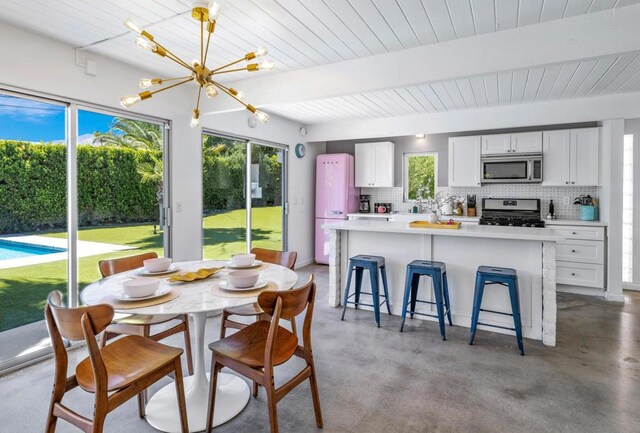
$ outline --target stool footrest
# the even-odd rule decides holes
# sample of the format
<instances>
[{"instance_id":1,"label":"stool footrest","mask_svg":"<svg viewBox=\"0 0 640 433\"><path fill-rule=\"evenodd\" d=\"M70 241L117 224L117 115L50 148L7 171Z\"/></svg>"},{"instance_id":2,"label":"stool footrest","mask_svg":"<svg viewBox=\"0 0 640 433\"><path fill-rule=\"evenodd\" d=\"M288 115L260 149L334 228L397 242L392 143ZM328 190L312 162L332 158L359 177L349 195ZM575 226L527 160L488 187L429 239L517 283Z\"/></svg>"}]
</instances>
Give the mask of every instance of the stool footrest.
<instances>
[{"instance_id":1,"label":"stool footrest","mask_svg":"<svg viewBox=\"0 0 640 433\"><path fill-rule=\"evenodd\" d=\"M503 282L493 281L485 281L484 285L501 285L507 287L508 287L508 284Z\"/></svg>"},{"instance_id":2,"label":"stool footrest","mask_svg":"<svg viewBox=\"0 0 640 433\"><path fill-rule=\"evenodd\" d=\"M497 328L513 331L517 330L516 329L511 327L508 327L481 322L478 321L477 324L480 325Z\"/></svg>"},{"instance_id":3,"label":"stool footrest","mask_svg":"<svg viewBox=\"0 0 640 433\"><path fill-rule=\"evenodd\" d=\"M496 314L498 314L513 317L513 314L511 313L504 312L492 310L484 309L480 308L479 311L488 312Z\"/></svg>"},{"instance_id":4,"label":"stool footrest","mask_svg":"<svg viewBox=\"0 0 640 433\"><path fill-rule=\"evenodd\" d=\"M437 314L432 314L417 312L413 312L407 311L407 314L423 316L435 318L438 318Z\"/></svg>"},{"instance_id":5,"label":"stool footrest","mask_svg":"<svg viewBox=\"0 0 640 433\"><path fill-rule=\"evenodd\" d=\"M436 305L436 302L431 301L415 300L414 302L418 303L422 303L427 304Z\"/></svg>"}]
</instances>

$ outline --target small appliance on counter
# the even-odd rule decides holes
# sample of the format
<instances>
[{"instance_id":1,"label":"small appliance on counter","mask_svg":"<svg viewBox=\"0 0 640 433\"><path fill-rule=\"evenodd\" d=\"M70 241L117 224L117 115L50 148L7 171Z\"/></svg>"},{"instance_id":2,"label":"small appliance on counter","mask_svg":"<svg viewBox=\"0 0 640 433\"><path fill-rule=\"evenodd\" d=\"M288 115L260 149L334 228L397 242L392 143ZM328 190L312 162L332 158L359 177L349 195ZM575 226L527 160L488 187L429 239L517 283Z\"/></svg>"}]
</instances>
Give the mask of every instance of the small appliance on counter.
<instances>
[{"instance_id":1,"label":"small appliance on counter","mask_svg":"<svg viewBox=\"0 0 640 433\"><path fill-rule=\"evenodd\" d=\"M467 195L467 216L471 217L475 217L476 215L476 196L475 194L473 195Z\"/></svg>"},{"instance_id":2,"label":"small appliance on counter","mask_svg":"<svg viewBox=\"0 0 640 433\"><path fill-rule=\"evenodd\" d=\"M501 198L482 198L482 215L479 222L480 225L514 226L523 227L545 227L545 223L541 218L540 199L523 199Z\"/></svg>"},{"instance_id":3,"label":"small appliance on counter","mask_svg":"<svg viewBox=\"0 0 640 433\"><path fill-rule=\"evenodd\" d=\"M573 204L580 205L579 218L584 221L593 221L598 220L598 199L593 198L589 195L576 197Z\"/></svg>"},{"instance_id":4,"label":"small appliance on counter","mask_svg":"<svg viewBox=\"0 0 640 433\"><path fill-rule=\"evenodd\" d=\"M377 213L391 213L392 211L392 207L391 203L374 203L374 212Z\"/></svg>"},{"instance_id":5,"label":"small appliance on counter","mask_svg":"<svg viewBox=\"0 0 640 433\"><path fill-rule=\"evenodd\" d=\"M372 197L369 195L360 195L359 212L360 213L371 213L370 198Z\"/></svg>"},{"instance_id":6,"label":"small appliance on counter","mask_svg":"<svg viewBox=\"0 0 640 433\"><path fill-rule=\"evenodd\" d=\"M550 201L548 209L548 213L545 219L552 220L557 218L555 214L555 206L552 199Z\"/></svg>"}]
</instances>

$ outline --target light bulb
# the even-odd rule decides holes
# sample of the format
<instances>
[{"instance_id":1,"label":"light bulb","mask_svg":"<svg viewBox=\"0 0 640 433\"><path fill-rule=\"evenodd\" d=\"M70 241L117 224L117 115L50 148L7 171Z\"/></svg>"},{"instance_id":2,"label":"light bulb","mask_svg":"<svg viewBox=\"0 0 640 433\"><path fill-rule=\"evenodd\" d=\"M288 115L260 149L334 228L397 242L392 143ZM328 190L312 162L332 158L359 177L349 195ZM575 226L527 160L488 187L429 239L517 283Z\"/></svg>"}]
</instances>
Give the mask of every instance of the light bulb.
<instances>
[{"instance_id":1,"label":"light bulb","mask_svg":"<svg viewBox=\"0 0 640 433\"><path fill-rule=\"evenodd\" d=\"M129 30L135 33L139 34L143 33L140 27L131 19L127 19L124 23L124 26Z\"/></svg>"},{"instance_id":2,"label":"light bulb","mask_svg":"<svg viewBox=\"0 0 640 433\"><path fill-rule=\"evenodd\" d=\"M191 119L190 126L193 128L197 128L199 125L199 118L194 117Z\"/></svg>"},{"instance_id":3,"label":"light bulb","mask_svg":"<svg viewBox=\"0 0 640 433\"><path fill-rule=\"evenodd\" d=\"M121 98L120 101L121 106L125 108L129 108L135 104L136 103L141 101L141 97L138 95L129 95Z\"/></svg>"},{"instance_id":4,"label":"light bulb","mask_svg":"<svg viewBox=\"0 0 640 433\"><path fill-rule=\"evenodd\" d=\"M218 90L214 84L213 84L210 83L205 86L205 89L207 97L212 98L218 95Z\"/></svg>"},{"instance_id":5,"label":"light bulb","mask_svg":"<svg viewBox=\"0 0 640 433\"><path fill-rule=\"evenodd\" d=\"M273 69L275 65L273 61L266 59L268 60L263 60L262 62L258 63L258 67L260 71L261 70L267 71Z\"/></svg>"},{"instance_id":6,"label":"light bulb","mask_svg":"<svg viewBox=\"0 0 640 433\"><path fill-rule=\"evenodd\" d=\"M144 36L141 35L136 38L136 45L141 48L150 51L155 52L157 49L157 45Z\"/></svg>"},{"instance_id":7,"label":"light bulb","mask_svg":"<svg viewBox=\"0 0 640 433\"><path fill-rule=\"evenodd\" d=\"M269 115L266 113L259 110L257 110L253 113L256 118L264 124L266 124L269 120Z\"/></svg>"},{"instance_id":8,"label":"light bulb","mask_svg":"<svg viewBox=\"0 0 640 433\"><path fill-rule=\"evenodd\" d=\"M216 0L211 0L208 5L208 9L209 21L216 21L218 18L220 14L221 6L220 2Z\"/></svg>"},{"instance_id":9,"label":"light bulb","mask_svg":"<svg viewBox=\"0 0 640 433\"><path fill-rule=\"evenodd\" d=\"M196 59L193 59L191 62L192 67L195 68L199 66L200 66L200 61Z\"/></svg>"},{"instance_id":10,"label":"light bulb","mask_svg":"<svg viewBox=\"0 0 640 433\"><path fill-rule=\"evenodd\" d=\"M160 84L162 80L156 79L146 78L142 78L139 82L139 87L145 89L150 87L156 84Z\"/></svg>"},{"instance_id":11,"label":"light bulb","mask_svg":"<svg viewBox=\"0 0 640 433\"><path fill-rule=\"evenodd\" d=\"M265 47L259 47L254 53L256 57L260 57L265 55L268 54L268 49Z\"/></svg>"},{"instance_id":12,"label":"light bulb","mask_svg":"<svg viewBox=\"0 0 640 433\"><path fill-rule=\"evenodd\" d=\"M246 96L244 92L240 90L237 90L233 88L229 88L229 93L230 93L236 97L238 99L243 100L245 97Z\"/></svg>"}]
</instances>

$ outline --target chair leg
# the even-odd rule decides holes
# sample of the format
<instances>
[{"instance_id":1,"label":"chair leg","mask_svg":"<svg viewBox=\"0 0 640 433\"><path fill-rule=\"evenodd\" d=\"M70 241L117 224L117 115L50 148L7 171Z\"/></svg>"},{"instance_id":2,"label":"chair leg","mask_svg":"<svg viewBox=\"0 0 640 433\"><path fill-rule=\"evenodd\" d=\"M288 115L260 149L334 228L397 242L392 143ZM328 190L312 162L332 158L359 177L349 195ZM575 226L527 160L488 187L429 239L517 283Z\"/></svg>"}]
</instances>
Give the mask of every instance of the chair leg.
<instances>
[{"instance_id":1,"label":"chair leg","mask_svg":"<svg viewBox=\"0 0 640 433\"><path fill-rule=\"evenodd\" d=\"M291 323L291 331L297 338L297 329L295 317L292 317L290 321Z\"/></svg>"},{"instance_id":2,"label":"chair leg","mask_svg":"<svg viewBox=\"0 0 640 433\"><path fill-rule=\"evenodd\" d=\"M350 288L353 269L354 268L350 267L348 272L346 285L344 290L343 309L341 320L344 320L345 313L346 313L348 297L349 297L349 290Z\"/></svg>"},{"instance_id":3,"label":"chair leg","mask_svg":"<svg viewBox=\"0 0 640 433\"><path fill-rule=\"evenodd\" d=\"M311 373L309 378L313 404L316 419L316 423L318 428L323 428L323 422L321 410L320 401L317 382L314 363L312 355L308 361L308 364L311 370Z\"/></svg>"},{"instance_id":4,"label":"chair leg","mask_svg":"<svg viewBox=\"0 0 640 433\"><path fill-rule=\"evenodd\" d=\"M180 416L181 426L182 433L189 433L186 405L185 395L181 363L181 359L177 358L175 361L175 379L176 393L178 400L178 404Z\"/></svg>"},{"instance_id":5,"label":"chair leg","mask_svg":"<svg viewBox=\"0 0 640 433\"><path fill-rule=\"evenodd\" d=\"M411 304L410 317L413 319L416 309L418 289L419 289L420 274L414 273L413 272L411 280L411 285L410 306Z\"/></svg>"},{"instance_id":6,"label":"chair leg","mask_svg":"<svg viewBox=\"0 0 640 433\"><path fill-rule=\"evenodd\" d=\"M278 427L277 412L275 394L275 390L274 379L272 375L268 380L269 384L264 384L267 392L268 408L269 412L270 428L271 433L278 433Z\"/></svg>"},{"instance_id":7,"label":"chair leg","mask_svg":"<svg viewBox=\"0 0 640 433\"><path fill-rule=\"evenodd\" d=\"M442 275L443 292L445 305L446 309L446 312L448 320L450 326L453 326L452 321L452 317L450 301L448 287L448 283L447 274L445 271Z\"/></svg>"},{"instance_id":8,"label":"chair leg","mask_svg":"<svg viewBox=\"0 0 640 433\"><path fill-rule=\"evenodd\" d=\"M406 316L407 310L411 289L412 273L409 267L407 267L405 281L405 285L403 301L402 308L402 320L400 330L400 332L403 332Z\"/></svg>"},{"instance_id":9,"label":"chair leg","mask_svg":"<svg viewBox=\"0 0 640 433\"><path fill-rule=\"evenodd\" d=\"M137 395L139 418L144 419L146 415L145 409L146 401L146 396L144 391Z\"/></svg>"},{"instance_id":10,"label":"chair leg","mask_svg":"<svg viewBox=\"0 0 640 433\"><path fill-rule=\"evenodd\" d=\"M184 334L185 347L185 351L187 363L187 367L189 375L193 375L193 361L190 334L189 318L187 313L183 317L183 321L185 325Z\"/></svg>"},{"instance_id":11,"label":"chair leg","mask_svg":"<svg viewBox=\"0 0 640 433\"><path fill-rule=\"evenodd\" d=\"M380 326L380 317L379 294L379 280L377 267L372 267L369 269L371 284L373 305L375 320L378 328Z\"/></svg>"},{"instance_id":12,"label":"chair leg","mask_svg":"<svg viewBox=\"0 0 640 433\"><path fill-rule=\"evenodd\" d=\"M357 309L359 305L360 301L360 297L364 270L363 268L356 267L355 270L356 274L355 289L355 309Z\"/></svg>"},{"instance_id":13,"label":"chair leg","mask_svg":"<svg viewBox=\"0 0 640 433\"><path fill-rule=\"evenodd\" d=\"M473 344L476 332L480 309L481 306L485 282L483 277L479 273L476 277L476 283L474 293L473 308L472 313L471 328L469 340L469 345Z\"/></svg>"},{"instance_id":14,"label":"chair leg","mask_svg":"<svg viewBox=\"0 0 640 433\"><path fill-rule=\"evenodd\" d=\"M440 330L441 334L443 340L446 341L445 328L445 324L444 322L445 318L443 296L443 291L441 283L442 278L440 272L436 272L434 276L432 273L432 280L436 301L436 306L439 325Z\"/></svg>"},{"instance_id":15,"label":"chair leg","mask_svg":"<svg viewBox=\"0 0 640 433\"><path fill-rule=\"evenodd\" d=\"M211 433L213 427L213 423L215 404L217 385L218 373L220 368L220 364L215 361L215 354L212 355L211 370L210 387L208 407L206 427L206 432Z\"/></svg>"},{"instance_id":16,"label":"chair leg","mask_svg":"<svg viewBox=\"0 0 640 433\"><path fill-rule=\"evenodd\" d=\"M384 291L384 295L386 300L386 304L387 310L389 315L391 315L390 300L389 295L388 284L387 280L386 267L382 266L380 269L381 274L382 278L383 287Z\"/></svg>"},{"instance_id":17,"label":"chair leg","mask_svg":"<svg viewBox=\"0 0 640 433\"><path fill-rule=\"evenodd\" d=\"M103 433L105 419L106 419L107 412L106 403L106 399L104 404L96 404L94 412L94 417L92 423L92 428L91 433Z\"/></svg>"},{"instance_id":18,"label":"chair leg","mask_svg":"<svg viewBox=\"0 0 640 433\"><path fill-rule=\"evenodd\" d=\"M508 288L509 286L510 297L513 315L515 329L518 347L521 355L524 356L523 340L522 335L522 329L520 309L519 301L518 284L517 279L513 280L515 281L509 283Z\"/></svg>"},{"instance_id":19,"label":"chair leg","mask_svg":"<svg viewBox=\"0 0 640 433\"><path fill-rule=\"evenodd\" d=\"M253 387L252 394L253 398L257 398L258 397L259 389L259 385L258 383L254 381L253 383Z\"/></svg>"}]
</instances>

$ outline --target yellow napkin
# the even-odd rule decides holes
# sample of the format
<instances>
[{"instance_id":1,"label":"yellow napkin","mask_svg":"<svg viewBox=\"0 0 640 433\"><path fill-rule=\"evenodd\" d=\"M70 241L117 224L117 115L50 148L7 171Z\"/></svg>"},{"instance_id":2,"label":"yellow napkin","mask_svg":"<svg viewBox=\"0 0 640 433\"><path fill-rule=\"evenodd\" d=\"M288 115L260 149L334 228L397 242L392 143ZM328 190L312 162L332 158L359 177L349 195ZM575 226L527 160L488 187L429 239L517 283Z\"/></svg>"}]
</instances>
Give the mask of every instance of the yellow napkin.
<instances>
[{"instance_id":1,"label":"yellow napkin","mask_svg":"<svg viewBox=\"0 0 640 433\"><path fill-rule=\"evenodd\" d=\"M204 279L209 277L219 272L223 268L203 268L193 272L188 272L180 274L173 276L168 279L169 282L189 282Z\"/></svg>"}]
</instances>

